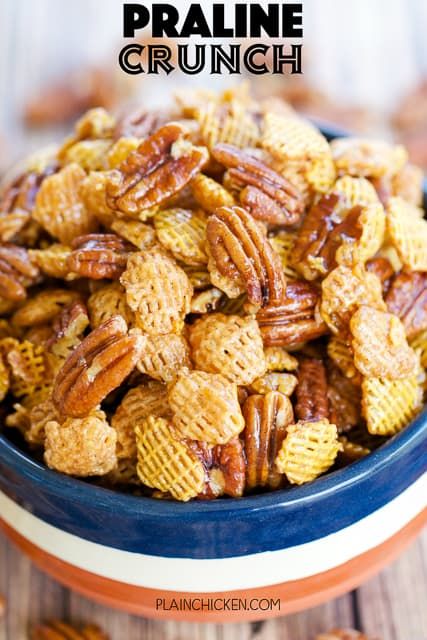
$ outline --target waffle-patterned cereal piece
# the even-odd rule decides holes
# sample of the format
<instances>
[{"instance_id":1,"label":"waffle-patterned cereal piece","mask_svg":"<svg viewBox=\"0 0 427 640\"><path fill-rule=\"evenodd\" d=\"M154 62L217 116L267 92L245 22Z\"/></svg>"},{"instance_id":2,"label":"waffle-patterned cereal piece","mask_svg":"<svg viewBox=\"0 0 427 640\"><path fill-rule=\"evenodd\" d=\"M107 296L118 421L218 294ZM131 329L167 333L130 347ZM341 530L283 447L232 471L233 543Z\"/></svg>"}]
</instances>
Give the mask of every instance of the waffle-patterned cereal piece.
<instances>
[{"instance_id":1,"label":"waffle-patterned cereal piece","mask_svg":"<svg viewBox=\"0 0 427 640\"><path fill-rule=\"evenodd\" d=\"M61 164L66 165L72 163L76 164L83 168L86 172L106 170L108 166L106 154L111 146L111 141L107 139L96 139L92 140L81 140L68 147L61 156Z\"/></svg>"},{"instance_id":2,"label":"waffle-patterned cereal piece","mask_svg":"<svg viewBox=\"0 0 427 640\"><path fill-rule=\"evenodd\" d=\"M336 179L336 168L331 153L325 151L320 157L314 158L305 171L305 178L312 190L318 193L326 193L330 190Z\"/></svg>"},{"instance_id":3,"label":"waffle-patterned cereal piece","mask_svg":"<svg viewBox=\"0 0 427 640\"><path fill-rule=\"evenodd\" d=\"M326 471L333 465L338 452L341 448L337 434L337 428L326 419L313 422L300 421L287 427L287 435L276 458L276 467L280 473L284 473L291 484L303 484L313 480Z\"/></svg>"},{"instance_id":4,"label":"waffle-patterned cereal piece","mask_svg":"<svg viewBox=\"0 0 427 640\"><path fill-rule=\"evenodd\" d=\"M274 249L281 259L284 274L289 279L297 280L300 276L292 264L291 259L294 248L296 238L296 234L293 232L285 231L281 231L269 239Z\"/></svg>"},{"instance_id":5,"label":"waffle-patterned cereal piece","mask_svg":"<svg viewBox=\"0 0 427 640\"><path fill-rule=\"evenodd\" d=\"M356 225L359 232L355 239L344 240L336 252L336 260L338 264L345 264L350 265L364 263L375 255L382 245L384 240L386 224L386 218L384 209L381 203L377 203L368 205L362 208L358 216Z\"/></svg>"},{"instance_id":6,"label":"waffle-patterned cereal piece","mask_svg":"<svg viewBox=\"0 0 427 640\"><path fill-rule=\"evenodd\" d=\"M351 344L351 337L345 338L337 335L332 335L328 341L327 350L328 356L346 378L351 379L356 384L361 381L360 374L354 364L354 356Z\"/></svg>"},{"instance_id":7,"label":"waffle-patterned cereal piece","mask_svg":"<svg viewBox=\"0 0 427 640\"><path fill-rule=\"evenodd\" d=\"M369 377L365 378L362 383L362 414L366 420L368 432L374 435L389 436L393 435L402 429L415 417L422 407L424 374L415 373L407 378L391 379Z\"/></svg>"},{"instance_id":8,"label":"waffle-patterned cereal piece","mask_svg":"<svg viewBox=\"0 0 427 640\"><path fill-rule=\"evenodd\" d=\"M172 381L182 367L191 368L190 353L189 347L187 341L182 335L172 334L165 334L167 335L148 336L141 358L137 364L137 368L143 373L153 378L167 383Z\"/></svg>"},{"instance_id":9,"label":"waffle-patterned cereal piece","mask_svg":"<svg viewBox=\"0 0 427 640\"><path fill-rule=\"evenodd\" d=\"M256 146L259 139L259 127L252 113L248 112L245 103L239 100L232 100L226 104L218 104L217 101L212 101L196 109L193 116L199 124L199 134L202 141L210 149L218 143L223 143L232 144L237 147L242 148Z\"/></svg>"},{"instance_id":10,"label":"waffle-patterned cereal piece","mask_svg":"<svg viewBox=\"0 0 427 640\"><path fill-rule=\"evenodd\" d=\"M137 220L119 219L114 220L111 224L111 230L118 234L120 236L134 245L140 250L144 250L151 247L155 244L156 238L155 232L152 227Z\"/></svg>"},{"instance_id":11,"label":"waffle-patterned cereal piece","mask_svg":"<svg viewBox=\"0 0 427 640\"><path fill-rule=\"evenodd\" d=\"M200 209L195 211L177 208L175 209L165 209L160 211L154 216L153 220L157 238L164 248L170 251L176 259L189 265L194 266L202 265L207 263L207 256L204 247L206 239L206 233L207 219L204 213Z\"/></svg>"},{"instance_id":12,"label":"waffle-patterned cereal piece","mask_svg":"<svg viewBox=\"0 0 427 640\"><path fill-rule=\"evenodd\" d=\"M49 377L46 365L45 351L43 347L34 344L27 340L20 342L13 338L6 338L0 341L0 348L4 355L7 364L10 370L10 391L17 397L28 396L32 395L49 384Z\"/></svg>"},{"instance_id":13,"label":"waffle-patterned cereal piece","mask_svg":"<svg viewBox=\"0 0 427 640\"><path fill-rule=\"evenodd\" d=\"M29 411L29 427L25 434L25 438L29 443L39 445L44 445L46 436L45 432L45 428L48 422L53 421L59 421L59 416L50 396L43 401L34 405Z\"/></svg>"},{"instance_id":14,"label":"waffle-patterned cereal piece","mask_svg":"<svg viewBox=\"0 0 427 640\"><path fill-rule=\"evenodd\" d=\"M136 150L140 143L141 139L137 137L120 137L110 148L107 153L107 160L109 168L113 169L118 167L128 156L131 152Z\"/></svg>"},{"instance_id":15,"label":"waffle-patterned cereal piece","mask_svg":"<svg viewBox=\"0 0 427 640\"><path fill-rule=\"evenodd\" d=\"M116 218L116 212L108 206L106 198L106 187L108 180L108 172L97 172L93 171L81 181L79 192L84 205L101 224L108 229L110 228L112 223Z\"/></svg>"},{"instance_id":16,"label":"waffle-patterned cereal piece","mask_svg":"<svg viewBox=\"0 0 427 640\"><path fill-rule=\"evenodd\" d=\"M250 384L254 379L263 375L266 370L266 365L261 335L256 319L248 317L244 318L234 315L225 315L221 313L213 313L199 319L191 327L189 335L192 358L197 369L208 372L221 374L231 382L241 385Z\"/></svg>"},{"instance_id":17,"label":"waffle-patterned cereal piece","mask_svg":"<svg viewBox=\"0 0 427 640\"><path fill-rule=\"evenodd\" d=\"M155 249L142 252L136 252L129 257L127 268L120 280L125 288L127 304L135 314L137 325L144 331L150 334L158 334L179 333L182 329L185 316L190 310L191 300L193 292L192 286L185 273L170 257Z\"/></svg>"},{"instance_id":18,"label":"waffle-patterned cereal piece","mask_svg":"<svg viewBox=\"0 0 427 640\"><path fill-rule=\"evenodd\" d=\"M337 170L340 175L348 174L353 176L377 178L386 175L395 175L405 164L407 160L407 153L404 147L400 145L395 145L382 141L348 137L349 138L338 138L332 141L330 146Z\"/></svg>"},{"instance_id":19,"label":"waffle-patterned cereal piece","mask_svg":"<svg viewBox=\"0 0 427 640\"><path fill-rule=\"evenodd\" d=\"M29 327L43 324L51 322L68 305L80 299L80 294L76 291L65 289L45 289L26 301L15 313L12 320L13 324L19 327Z\"/></svg>"},{"instance_id":20,"label":"waffle-patterned cereal piece","mask_svg":"<svg viewBox=\"0 0 427 640\"><path fill-rule=\"evenodd\" d=\"M44 180L37 195L35 207L32 214L35 220L47 231L62 243L68 244L76 237L96 231L98 224L91 210L87 209L80 195L80 188L86 175L83 169L78 165L74 163L66 166L60 171Z\"/></svg>"},{"instance_id":21,"label":"waffle-patterned cereal piece","mask_svg":"<svg viewBox=\"0 0 427 640\"><path fill-rule=\"evenodd\" d=\"M215 213L216 208L223 206L233 206L235 202L233 195L219 183L215 180L201 173L200 172L192 181L190 186L194 197L197 203L201 206L203 210L209 213Z\"/></svg>"},{"instance_id":22,"label":"waffle-patterned cereal piece","mask_svg":"<svg viewBox=\"0 0 427 640\"><path fill-rule=\"evenodd\" d=\"M167 394L167 387L159 382L155 381L150 381L129 390L120 403L111 419L111 426L117 431L117 457L120 459L132 459L136 458L136 443L134 430L136 425L149 416L166 418L170 417L171 413L168 403Z\"/></svg>"},{"instance_id":23,"label":"waffle-patterned cereal piece","mask_svg":"<svg viewBox=\"0 0 427 640\"><path fill-rule=\"evenodd\" d=\"M363 305L355 313L350 322L351 333L353 337L352 344L354 355L354 363L362 375L369 377L394 379L399 378L404 378L413 374L417 365L417 358L415 352L407 343L404 327L397 316Z\"/></svg>"},{"instance_id":24,"label":"waffle-patterned cereal piece","mask_svg":"<svg viewBox=\"0 0 427 640\"><path fill-rule=\"evenodd\" d=\"M322 281L322 297L320 307L320 313L323 319L334 334L346 335L351 317L360 305L364 304L376 309L383 310L387 309L382 297L381 282L375 274L369 272L361 265L356 265L352 268L347 266L338 266Z\"/></svg>"},{"instance_id":25,"label":"waffle-patterned cereal piece","mask_svg":"<svg viewBox=\"0 0 427 640\"><path fill-rule=\"evenodd\" d=\"M126 295L123 286L116 282L105 285L95 291L88 299L87 304L91 326L94 329L115 315L121 315L129 325L133 324L133 314L126 302Z\"/></svg>"},{"instance_id":26,"label":"waffle-patterned cereal piece","mask_svg":"<svg viewBox=\"0 0 427 640\"><path fill-rule=\"evenodd\" d=\"M387 227L390 239L396 249L400 259L405 267L413 271L427 271L427 221L418 217L414 206L397 197L390 198L387 209Z\"/></svg>"},{"instance_id":27,"label":"waffle-patterned cereal piece","mask_svg":"<svg viewBox=\"0 0 427 640\"><path fill-rule=\"evenodd\" d=\"M351 333L353 338L352 343L355 364L358 370L366 377L379 377L391 379L404 378L413 374L417 366L417 358L415 352L408 346L404 327L398 317L387 312L379 311L363 304L353 315L350 322Z\"/></svg>"},{"instance_id":28,"label":"waffle-patterned cereal piece","mask_svg":"<svg viewBox=\"0 0 427 640\"><path fill-rule=\"evenodd\" d=\"M244 427L244 421L238 401L237 386L229 381L221 375L197 371L191 371L181 370L174 384L170 387L168 396L171 409L173 413L173 424L179 437L203 441L213 445L220 444L225 444L240 433Z\"/></svg>"},{"instance_id":29,"label":"waffle-patterned cereal piece","mask_svg":"<svg viewBox=\"0 0 427 640\"><path fill-rule=\"evenodd\" d=\"M166 419L149 416L140 422L136 428L136 433L138 457L137 472L140 479L145 485L169 493L178 500L186 501L197 496L203 489L205 478L205 471L201 462L186 444L175 438L171 424Z\"/></svg>"},{"instance_id":30,"label":"waffle-patterned cereal piece","mask_svg":"<svg viewBox=\"0 0 427 640\"><path fill-rule=\"evenodd\" d=\"M340 212L345 215L346 212L356 206L366 207L370 205L379 203L379 199L376 191L373 185L368 179L361 177L356 177L348 175L344 175L337 180L330 191L340 196Z\"/></svg>"},{"instance_id":31,"label":"waffle-patterned cereal piece","mask_svg":"<svg viewBox=\"0 0 427 640\"><path fill-rule=\"evenodd\" d=\"M54 243L43 249L29 249L29 254L31 262L37 266L43 273L50 277L68 280L74 280L77 276L70 271L68 267L68 258L71 253L71 248L65 245L58 243Z\"/></svg>"},{"instance_id":32,"label":"waffle-patterned cereal piece","mask_svg":"<svg viewBox=\"0 0 427 640\"><path fill-rule=\"evenodd\" d=\"M321 133L312 125L308 122L296 116L287 116L271 112L267 112L264 118L262 135L261 140L261 146L274 156L280 159L306 161L320 158L325 155L329 155L330 151L328 143Z\"/></svg>"},{"instance_id":33,"label":"waffle-patterned cereal piece","mask_svg":"<svg viewBox=\"0 0 427 640\"><path fill-rule=\"evenodd\" d=\"M82 419L68 418L61 424L56 421L49 421L45 426L46 439L45 448L45 461L48 466L69 475L82 476L82 477L104 475L113 469L117 463L116 452L116 431L108 425L104 411L95 410Z\"/></svg>"},{"instance_id":34,"label":"waffle-patterned cereal piece","mask_svg":"<svg viewBox=\"0 0 427 640\"><path fill-rule=\"evenodd\" d=\"M417 207L421 206L423 197L423 173L422 169L408 162L392 179L392 195L400 197L407 202Z\"/></svg>"}]
</instances>

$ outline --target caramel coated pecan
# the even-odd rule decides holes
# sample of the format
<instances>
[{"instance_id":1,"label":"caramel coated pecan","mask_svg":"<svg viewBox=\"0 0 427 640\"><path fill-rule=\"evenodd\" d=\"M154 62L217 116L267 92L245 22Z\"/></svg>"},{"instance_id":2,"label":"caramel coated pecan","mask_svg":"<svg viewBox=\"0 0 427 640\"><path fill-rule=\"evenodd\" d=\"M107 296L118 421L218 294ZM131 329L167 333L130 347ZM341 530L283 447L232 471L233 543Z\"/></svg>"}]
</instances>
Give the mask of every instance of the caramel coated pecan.
<instances>
[{"instance_id":1,"label":"caramel coated pecan","mask_svg":"<svg viewBox=\"0 0 427 640\"><path fill-rule=\"evenodd\" d=\"M133 137L142 139L151 135L160 127L172 119L170 112L160 110L152 111L139 109L123 114L117 121L114 131L113 136L116 140L122 137Z\"/></svg>"},{"instance_id":2,"label":"caramel coated pecan","mask_svg":"<svg viewBox=\"0 0 427 640\"><path fill-rule=\"evenodd\" d=\"M393 280L385 300L389 312L394 314L399 317L403 324L408 339L412 338L418 333L427 328L427 272L403 272L397 275Z\"/></svg>"},{"instance_id":3,"label":"caramel coated pecan","mask_svg":"<svg viewBox=\"0 0 427 640\"><path fill-rule=\"evenodd\" d=\"M102 631L98 626L90 624L85 626L80 630L79 630L60 620L53 620L39 625L31 630L31 640L109 640L109 636Z\"/></svg>"},{"instance_id":4,"label":"caramel coated pecan","mask_svg":"<svg viewBox=\"0 0 427 640\"><path fill-rule=\"evenodd\" d=\"M235 281L243 281L249 298L250 302L264 306L270 303L278 302L282 298L285 287L285 279L279 257L275 252L259 225L247 211L240 207L220 207L209 219L207 227L207 237L212 256L221 275L226 276Z\"/></svg>"},{"instance_id":5,"label":"caramel coated pecan","mask_svg":"<svg viewBox=\"0 0 427 640\"><path fill-rule=\"evenodd\" d=\"M380 639L369 638L364 634L355 630L349 629L334 629L329 632L321 634L316 637L316 640L378 640Z\"/></svg>"},{"instance_id":6,"label":"caramel coated pecan","mask_svg":"<svg viewBox=\"0 0 427 640\"><path fill-rule=\"evenodd\" d=\"M328 366L328 395L330 415L331 422L336 425L339 433L347 432L360 423L361 419L361 390L359 385L355 384L352 380L347 378L335 365Z\"/></svg>"},{"instance_id":7,"label":"caramel coated pecan","mask_svg":"<svg viewBox=\"0 0 427 640\"><path fill-rule=\"evenodd\" d=\"M20 231L30 218L31 211L34 206L37 193L44 178L55 171L55 166L49 166L39 173L33 171L21 174L15 180L5 187L0 198L0 237L2 241L8 241Z\"/></svg>"},{"instance_id":8,"label":"caramel coated pecan","mask_svg":"<svg viewBox=\"0 0 427 640\"><path fill-rule=\"evenodd\" d=\"M235 437L231 441L224 445L217 445L211 448L206 442L194 441L187 441L189 447L197 456L201 461L205 470L206 475L205 486L198 498L213 498L223 495L227 495L231 497L241 497L245 487L245 472L246 466L244 453L242 444L239 438Z\"/></svg>"},{"instance_id":9,"label":"caramel coated pecan","mask_svg":"<svg viewBox=\"0 0 427 640\"><path fill-rule=\"evenodd\" d=\"M296 396L297 400L295 410L297 419L303 421L317 421L324 418L329 419L328 387L325 367L322 361L314 358L303 358L300 363L298 374L298 384L296 390Z\"/></svg>"},{"instance_id":10,"label":"caramel coated pecan","mask_svg":"<svg viewBox=\"0 0 427 640\"><path fill-rule=\"evenodd\" d=\"M289 346L317 338L327 332L327 327L315 311L319 300L319 294L316 288L309 283L302 281L294 281L288 283L285 294L279 302L266 307L257 313L257 319L265 346Z\"/></svg>"},{"instance_id":11,"label":"caramel coated pecan","mask_svg":"<svg viewBox=\"0 0 427 640\"><path fill-rule=\"evenodd\" d=\"M247 463L246 476L246 489L251 490L258 486L274 488L278 487L281 481L281 475L276 469L274 463L286 434L287 426L293 422L293 410L289 398L280 392L273 391L264 395L251 395L246 401L243 408L243 413L246 425L244 433L245 449Z\"/></svg>"},{"instance_id":12,"label":"caramel coated pecan","mask_svg":"<svg viewBox=\"0 0 427 640\"><path fill-rule=\"evenodd\" d=\"M390 281L394 274L394 270L392 265L390 261L385 257L380 256L369 260L366 263L366 270L370 272L375 274L380 280L382 285L383 293L386 293L388 290L390 285Z\"/></svg>"},{"instance_id":13,"label":"caramel coated pecan","mask_svg":"<svg viewBox=\"0 0 427 640\"><path fill-rule=\"evenodd\" d=\"M72 252L67 260L68 268L73 272L85 277L98 280L106 278L115 280L119 279L126 267L128 257L131 252L137 250L134 246L119 236L114 234L88 234L76 238L72 243Z\"/></svg>"},{"instance_id":14,"label":"caramel coated pecan","mask_svg":"<svg viewBox=\"0 0 427 640\"><path fill-rule=\"evenodd\" d=\"M256 218L272 225L291 225L298 222L304 210L304 204L302 196L297 188L288 180L262 162L248 153L232 145L226 144L218 144L212 149L212 154L216 160L227 168L225 179L230 181L240 191L239 198L242 205Z\"/></svg>"},{"instance_id":15,"label":"caramel coated pecan","mask_svg":"<svg viewBox=\"0 0 427 640\"><path fill-rule=\"evenodd\" d=\"M76 346L81 342L84 333L89 324L89 319L87 311L84 305L80 301L76 301L65 308L55 319L52 326L53 334L48 341L46 345L52 355L52 365L56 371L63 363Z\"/></svg>"},{"instance_id":16,"label":"caramel coated pecan","mask_svg":"<svg viewBox=\"0 0 427 640\"><path fill-rule=\"evenodd\" d=\"M0 246L0 295L8 300L16 301L20 301L26 298L26 288L37 281L39 274L38 268L31 263L27 250L9 243L5 243Z\"/></svg>"},{"instance_id":17,"label":"caramel coated pecan","mask_svg":"<svg viewBox=\"0 0 427 640\"><path fill-rule=\"evenodd\" d=\"M308 280L313 280L329 272L336 264L336 251L344 242L353 243L361 238L363 229L361 224L360 217L363 211L363 207L357 206L353 207L343 219L338 214L341 199L339 195L332 193L322 197L317 204L313 205L304 221L296 241L292 257L292 261L296 269Z\"/></svg>"},{"instance_id":18,"label":"caramel coated pecan","mask_svg":"<svg viewBox=\"0 0 427 640\"><path fill-rule=\"evenodd\" d=\"M84 417L104 399L111 391L117 387L132 370L140 358L144 344L144 339L138 334L128 336L126 323L121 316L114 316L89 334L69 356L58 373L55 382L53 394L54 403L62 414L74 417Z\"/></svg>"},{"instance_id":19,"label":"caramel coated pecan","mask_svg":"<svg viewBox=\"0 0 427 640\"><path fill-rule=\"evenodd\" d=\"M118 170L114 170L107 185L107 202L110 207L129 215L135 215L141 210L152 207L169 198L178 192L190 181L206 162L208 158L208 151L202 147L196 147L183 139L184 128L176 123L170 123L160 128L151 136L142 142L136 150L130 153L126 159L120 165Z\"/></svg>"}]
</instances>

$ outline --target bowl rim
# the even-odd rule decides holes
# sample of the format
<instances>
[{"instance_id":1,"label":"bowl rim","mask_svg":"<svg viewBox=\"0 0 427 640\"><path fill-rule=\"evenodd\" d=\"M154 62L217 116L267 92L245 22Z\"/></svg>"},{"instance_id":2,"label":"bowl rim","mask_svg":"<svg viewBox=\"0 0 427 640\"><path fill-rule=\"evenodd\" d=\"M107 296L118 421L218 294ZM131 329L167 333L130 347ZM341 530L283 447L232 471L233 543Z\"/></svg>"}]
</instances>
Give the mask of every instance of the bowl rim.
<instances>
[{"instance_id":1,"label":"bowl rim","mask_svg":"<svg viewBox=\"0 0 427 640\"><path fill-rule=\"evenodd\" d=\"M329 496L333 493L364 480L392 463L408 450L418 446L425 440L427 420L427 403L418 416L404 429L367 456L341 469L334 471L307 484L239 498L230 498L184 502L161 500L146 496L135 496L104 487L90 484L81 479L62 474L48 468L43 464L29 457L15 445L0 434L0 463L4 451L18 474L24 476L31 482L41 486L53 494L71 497L93 509L94 499L98 508L118 509L154 517L188 517L206 514L230 514L242 511L257 511L289 506L303 506Z\"/></svg>"},{"instance_id":2,"label":"bowl rim","mask_svg":"<svg viewBox=\"0 0 427 640\"><path fill-rule=\"evenodd\" d=\"M93 508L93 500L96 499L97 507L110 509L115 508L153 517L188 518L204 514L231 514L244 511L262 511L283 506L306 505L365 479L391 463L406 451L422 442L425 438L427 419L427 402L421 411L410 424L370 454L361 459L306 484L239 498L229 498L183 502L157 499L146 496L136 496L88 483L82 479L59 473L32 459L9 440L0 431L0 464L4 452L18 474L58 495L66 495ZM312 120L328 140L349 136L349 132L325 121ZM424 206L427 212L427 178L423 178Z\"/></svg>"}]
</instances>

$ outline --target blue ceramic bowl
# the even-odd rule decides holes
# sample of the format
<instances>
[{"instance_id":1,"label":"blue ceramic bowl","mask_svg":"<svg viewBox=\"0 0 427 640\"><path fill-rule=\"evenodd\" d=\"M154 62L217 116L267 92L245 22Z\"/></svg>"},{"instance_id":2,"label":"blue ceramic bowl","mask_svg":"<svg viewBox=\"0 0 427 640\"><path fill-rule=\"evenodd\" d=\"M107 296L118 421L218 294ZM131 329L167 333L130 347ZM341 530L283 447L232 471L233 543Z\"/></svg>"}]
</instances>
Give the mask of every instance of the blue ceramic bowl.
<instances>
[{"instance_id":1,"label":"blue ceramic bowl","mask_svg":"<svg viewBox=\"0 0 427 640\"><path fill-rule=\"evenodd\" d=\"M143 615L192 620L227 621L264 618L308 607L353 588L392 559L413 537L427 520L427 410L424 410L407 428L367 457L304 486L238 499L180 503L122 494L53 472L24 453L0 434L0 526L43 569L65 584L101 602Z\"/></svg>"}]
</instances>

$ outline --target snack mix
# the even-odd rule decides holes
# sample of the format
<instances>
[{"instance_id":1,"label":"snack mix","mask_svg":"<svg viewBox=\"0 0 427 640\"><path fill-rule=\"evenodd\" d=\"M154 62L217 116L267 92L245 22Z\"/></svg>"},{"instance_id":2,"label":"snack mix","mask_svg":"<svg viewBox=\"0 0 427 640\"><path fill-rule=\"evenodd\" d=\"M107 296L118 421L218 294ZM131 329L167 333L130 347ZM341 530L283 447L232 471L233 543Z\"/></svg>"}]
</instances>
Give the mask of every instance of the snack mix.
<instances>
[{"instance_id":1,"label":"snack mix","mask_svg":"<svg viewBox=\"0 0 427 640\"><path fill-rule=\"evenodd\" d=\"M408 163L406 149L391 143L349 137L329 142L312 124L298 117L285 102L255 102L243 88L217 95L204 91L181 93L169 110L141 111L120 120L99 107L88 112L77 122L74 133L56 151L31 157L21 175L3 188L0 209L0 394L6 430L17 429L34 455L59 472L96 481L106 487L161 499L191 500L235 497L302 484L360 459L408 425L422 408L427 360L427 227L422 208L422 174Z\"/></svg>"}]
</instances>

